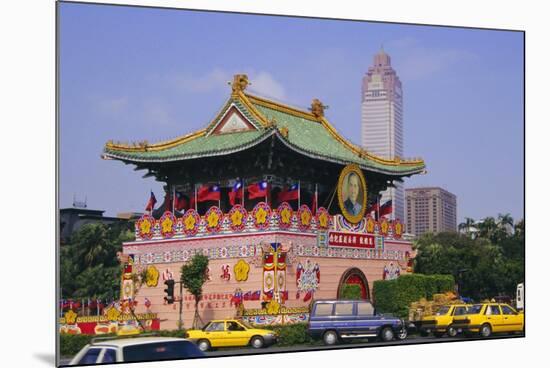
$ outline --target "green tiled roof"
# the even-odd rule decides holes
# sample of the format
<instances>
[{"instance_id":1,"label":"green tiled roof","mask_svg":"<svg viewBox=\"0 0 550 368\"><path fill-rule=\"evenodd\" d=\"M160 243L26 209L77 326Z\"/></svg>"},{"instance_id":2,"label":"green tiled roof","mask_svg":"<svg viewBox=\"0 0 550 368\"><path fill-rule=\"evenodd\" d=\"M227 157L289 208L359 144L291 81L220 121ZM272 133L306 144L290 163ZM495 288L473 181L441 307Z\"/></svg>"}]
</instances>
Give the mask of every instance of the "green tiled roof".
<instances>
[{"instance_id":1,"label":"green tiled roof","mask_svg":"<svg viewBox=\"0 0 550 368\"><path fill-rule=\"evenodd\" d=\"M368 154L339 136L324 118L317 117L308 112L302 111L260 98L241 94L231 97L216 118L206 129L170 142L140 147L127 147L108 143L104 150L105 157L131 162L157 162L174 161L228 154L244 150L258 144L274 133L286 145L297 152L315 158L342 164L357 164L364 169L396 175L409 175L422 172L425 167L423 161L409 162L396 162L380 159ZM256 129L252 130L220 134L211 134L225 113L233 104L253 124Z\"/></svg>"}]
</instances>

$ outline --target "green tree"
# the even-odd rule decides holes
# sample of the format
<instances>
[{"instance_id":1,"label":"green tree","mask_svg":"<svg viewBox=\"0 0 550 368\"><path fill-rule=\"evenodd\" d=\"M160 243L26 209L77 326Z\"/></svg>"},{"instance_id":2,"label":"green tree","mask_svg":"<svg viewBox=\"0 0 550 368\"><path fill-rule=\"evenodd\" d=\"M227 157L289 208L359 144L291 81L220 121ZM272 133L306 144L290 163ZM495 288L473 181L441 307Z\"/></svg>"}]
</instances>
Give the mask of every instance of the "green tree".
<instances>
[{"instance_id":1,"label":"green tree","mask_svg":"<svg viewBox=\"0 0 550 368\"><path fill-rule=\"evenodd\" d=\"M181 276L180 280L184 286L195 298L195 312L193 322L193 328L197 328L200 317L198 311L198 305L202 297L203 286L207 279L208 265L209 262L208 257L197 253L192 257L190 261L181 267Z\"/></svg>"},{"instance_id":2,"label":"green tree","mask_svg":"<svg viewBox=\"0 0 550 368\"><path fill-rule=\"evenodd\" d=\"M496 222L491 218L487 218L480 225L480 235L474 239L465 234L451 233L425 234L415 241L415 248L417 252L415 260L415 272L426 274L452 274L459 284L460 294L478 299L490 298L499 294L514 295L517 283L524 281L524 236L520 225L515 225L518 230L511 234L505 231L498 231Z\"/></svg>"},{"instance_id":3,"label":"green tree","mask_svg":"<svg viewBox=\"0 0 550 368\"><path fill-rule=\"evenodd\" d=\"M134 223L128 222L120 222L108 225L99 223L87 224L74 233L67 243L60 247L60 284L63 298L115 298L119 295L120 285L120 266L116 256L117 252L122 250L122 243L133 239L134 235L131 229Z\"/></svg>"}]
</instances>

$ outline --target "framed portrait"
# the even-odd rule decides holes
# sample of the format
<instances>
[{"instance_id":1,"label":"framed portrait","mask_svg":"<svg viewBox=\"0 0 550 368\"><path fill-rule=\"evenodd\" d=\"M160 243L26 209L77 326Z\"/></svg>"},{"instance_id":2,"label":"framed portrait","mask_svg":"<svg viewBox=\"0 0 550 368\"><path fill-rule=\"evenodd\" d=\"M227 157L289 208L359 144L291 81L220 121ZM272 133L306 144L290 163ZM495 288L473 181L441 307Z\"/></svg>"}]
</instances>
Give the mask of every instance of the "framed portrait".
<instances>
[{"instance_id":1,"label":"framed portrait","mask_svg":"<svg viewBox=\"0 0 550 368\"><path fill-rule=\"evenodd\" d=\"M347 221L356 224L364 217L366 211L367 197L367 184L361 169L356 165L347 165L341 172L339 178L337 190L339 205L342 213Z\"/></svg>"}]
</instances>

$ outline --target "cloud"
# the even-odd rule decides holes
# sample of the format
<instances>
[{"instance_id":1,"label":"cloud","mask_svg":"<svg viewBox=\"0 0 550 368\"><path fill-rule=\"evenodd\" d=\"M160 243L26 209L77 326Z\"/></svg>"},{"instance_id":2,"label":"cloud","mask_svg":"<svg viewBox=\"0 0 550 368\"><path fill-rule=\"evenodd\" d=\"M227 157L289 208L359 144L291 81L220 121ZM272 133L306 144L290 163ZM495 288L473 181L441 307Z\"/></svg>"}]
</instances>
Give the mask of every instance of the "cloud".
<instances>
[{"instance_id":1,"label":"cloud","mask_svg":"<svg viewBox=\"0 0 550 368\"><path fill-rule=\"evenodd\" d=\"M266 72L261 72L256 74L252 74L249 78L251 82L251 90L258 92L259 94L281 100L286 99L286 93L283 85L278 82L274 79L272 75Z\"/></svg>"},{"instance_id":2,"label":"cloud","mask_svg":"<svg viewBox=\"0 0 550 368\"><path fill-rule=\"evenodd\" d=\"M216 68L204 74L199 76L188 74L180 74L165 76L166 80L180 90L189 93L209 93L215 91L228 91L228 85L233 79L233 74L243 73L247 74L251 83L250 89L263 95L279 99L286 99L286 93L284 88L268 71L261 71L257 72L250 68L239 71L230 71L220 68Z\"/></svg>"},{"instance_id":3,"label":"cloud","mask_svg":"<svg viewBox=\"0 0 550 368\"><path fill-rule=\"evenodd\" d=\"M184 91L194 93L204 93L224 88L227 86L227 82L231 80L231 74L219 68L216 68L211 71L201 76L196 76L188 74L179 74L167 76L167 79L178 88Z\"/></svg>"},{"instance_id":4,"label":"cloud","mask_svg":"<svg viewBox=\"0 0 550 368\"><path fill-rule=\"evenodd\" d=\"M415 38L409 37L398 39L385 44L385 47L391 55L396 55L395 59L400 61L395 68L399 71L399 75L404 79L411 80L417 80L437 74L450 69L461 63L474 61L478 59L477 55L468 50L453 48L432 48L423 46Z\"/></svg>"}]
</instances>

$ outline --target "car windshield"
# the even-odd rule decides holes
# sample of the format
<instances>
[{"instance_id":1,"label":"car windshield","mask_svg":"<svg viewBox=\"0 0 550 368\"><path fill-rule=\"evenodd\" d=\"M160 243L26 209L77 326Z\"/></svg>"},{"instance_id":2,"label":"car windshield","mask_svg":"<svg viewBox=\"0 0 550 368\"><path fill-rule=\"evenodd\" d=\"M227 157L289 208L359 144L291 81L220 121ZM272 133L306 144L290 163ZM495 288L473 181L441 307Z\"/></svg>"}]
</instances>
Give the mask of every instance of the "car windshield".
<instances>
[{"instance_id":1,"label":"car windshield","mask_svg":"<svg viewBox=\"0 0 550 368\"><path fill-rule=\"evenodd\" d=\"M468 308L467 314L479 314L481 312L482 306L483 305L479 304L477 305L473 305L472 307Z\"/></svg>"},{"instance_id":2,"label":"car windshield","mask_svg":"<svg viewBox=\"0 0 550 368\"><path fill-rule=\"evenodd\" d=\"M157 360L192 358L203 357L204 355L197 347L197 346L189 341L172 341L144 344L131 345L123 348L123 352L124 362L150 361Z\"/></svg>"},{"instance_id":3,"label":"car windshield","mask_svg":"<svg viewBox=\"0 0 550 368\"><path fill-rule=\"evenodd\" d=\"M448 306L443 306L438 309L438 310L435 314L436 316L440 316L444 315L448 312L450 307Z\"/></svg>"}]
</instances>

